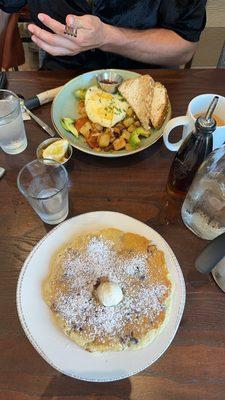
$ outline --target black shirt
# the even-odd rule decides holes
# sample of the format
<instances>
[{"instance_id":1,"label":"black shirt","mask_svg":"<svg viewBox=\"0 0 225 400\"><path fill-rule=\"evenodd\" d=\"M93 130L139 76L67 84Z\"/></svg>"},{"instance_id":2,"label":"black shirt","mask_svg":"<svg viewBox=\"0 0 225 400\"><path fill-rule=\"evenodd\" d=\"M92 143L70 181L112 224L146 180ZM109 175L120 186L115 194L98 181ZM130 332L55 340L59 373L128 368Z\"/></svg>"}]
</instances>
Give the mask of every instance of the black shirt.
<instances>
[{"instance_id":1,"label":"black shirt","mask_svg":"<svg viewBox=\"0 0 225 400\"><path fill-rule=\"evenodd\" d=\"M28 4L33 22L39 26L43 27L37 17L38 13L42 12L65 24L65 19L68 14L82 15L85 14L92 14L97 16L105 23L120 27L140 29L157 28L155 27L170 29L188 41L194 42L198 41L202 30L204 29L206 20L205 11L206 0L92 0L91 4L86 0L0 0L0 9L10 13L18 10L26 4ZM105 68L109 67L116 68L146 68L152 66L132 60L116 54L106 52L96 49L93 51L85 51L75 56L53 57L47 53L44 65L46 69L59 69L63 68L74 69L79 68L88 69Z\"/></svg>"}]
</instances>

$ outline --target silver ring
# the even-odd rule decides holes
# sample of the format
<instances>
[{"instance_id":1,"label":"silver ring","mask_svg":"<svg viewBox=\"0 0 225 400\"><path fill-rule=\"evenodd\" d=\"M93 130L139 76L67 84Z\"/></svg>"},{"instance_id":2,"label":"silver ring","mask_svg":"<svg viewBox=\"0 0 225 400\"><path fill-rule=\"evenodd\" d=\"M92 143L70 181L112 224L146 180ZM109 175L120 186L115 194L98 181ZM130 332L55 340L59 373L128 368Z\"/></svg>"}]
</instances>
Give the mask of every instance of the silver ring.
<instances>
[{"instance_id":1,"label":"silver ring","mask_svg":"<svg viewBox=\"0 0 225 400\"><path fill-rule=\"evenodd\" d=\"M65 27L64 34L72 37L77 37L78 27L77 27L66 25Z\"/></svg>"}]
</instances>

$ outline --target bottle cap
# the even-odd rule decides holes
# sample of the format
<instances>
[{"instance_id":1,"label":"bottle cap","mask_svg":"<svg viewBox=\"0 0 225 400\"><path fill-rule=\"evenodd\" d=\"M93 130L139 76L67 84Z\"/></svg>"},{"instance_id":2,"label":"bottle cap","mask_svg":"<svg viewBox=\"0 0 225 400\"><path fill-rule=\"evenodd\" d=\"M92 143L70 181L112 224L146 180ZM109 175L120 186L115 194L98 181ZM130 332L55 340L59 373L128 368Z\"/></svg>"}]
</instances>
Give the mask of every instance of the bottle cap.
<instances>
[{"instance_id":1,"label":"bottle cap","mask_svg":"<svg viewBox=\"0 0 225 400\"><path fill-rule=\"evenodd\" d=\"M196 129L205 131L206 133L209 132L214 132L216 128L216 122L214 118L212 116L215 109L217 105L219 98L218 96L215 96L212 101L207 111L205 116L201 116L197 118L196 123Z\"/></svg>"},{"instance_id":2,"label":"bottle cap","mask_svg":"<svg viewBox=\"0 0 225 400\"><path fill-rule=\"evenodd\" d=\"M214 118L212 117L208 119L207 119L203 116L201 116L197 118L196 123L196 129L205 131L206 133L209 132L214 132L216 128L216 122Z\"/></svg>"}]
</instances>

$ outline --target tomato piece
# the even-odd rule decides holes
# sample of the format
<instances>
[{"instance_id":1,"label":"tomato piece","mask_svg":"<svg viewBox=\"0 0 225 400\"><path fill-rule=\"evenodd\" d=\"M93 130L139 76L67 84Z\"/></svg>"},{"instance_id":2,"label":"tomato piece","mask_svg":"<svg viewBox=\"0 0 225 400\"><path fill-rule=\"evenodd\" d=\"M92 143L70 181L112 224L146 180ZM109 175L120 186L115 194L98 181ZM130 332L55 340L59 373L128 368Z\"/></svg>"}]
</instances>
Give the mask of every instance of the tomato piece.
<instances>
[{"instance_id":1,"label":"tomato piece","mask_svg":"<svg viewBox=\"0 0 225 400\"><path fill-rule=\"evenodd\" d=\"M76 128L78 132L79 132L83 125L87 122L88 122L88 118L84 117L85 118L80 118L76 120L75 125Z\"/></svg>"},{"instance_id":2,"label":"tomato piece","mask_svg":"<svg viewBox=\"0 0 225 400\"><path fill-rule=\"evenodd\" d=\"M99 147L98 143L97 138L93 136L90 134L89 136L85 138L86 140L86 141L91 148L97 148Z\"/></svg>"}]
</instances>

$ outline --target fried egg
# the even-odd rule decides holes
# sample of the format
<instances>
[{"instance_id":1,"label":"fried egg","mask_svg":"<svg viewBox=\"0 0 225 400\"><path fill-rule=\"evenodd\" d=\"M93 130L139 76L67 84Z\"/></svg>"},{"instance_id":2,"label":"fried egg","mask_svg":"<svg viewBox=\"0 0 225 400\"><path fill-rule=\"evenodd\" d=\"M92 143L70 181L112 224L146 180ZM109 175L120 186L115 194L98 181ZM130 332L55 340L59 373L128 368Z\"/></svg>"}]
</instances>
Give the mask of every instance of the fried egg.
<instances>
[{"instance_id":1,"label":"fried egg","mask_svg":"<svg viewBox=\"0 0 225 400\"><path fill-rule=\"evenodd\" d=\"M94 123L97 123L104 127L112 127L126 117L126 112L128 108L128 103L122 98L120 94L111 94L106 92L95 86L91 86L87 91L85 97L85 107L88 118Z\"/></svg>"}]
</instances>

